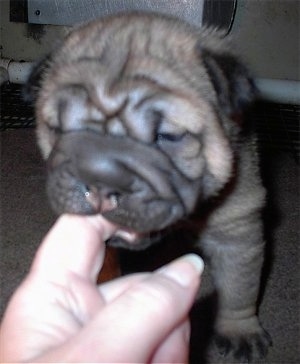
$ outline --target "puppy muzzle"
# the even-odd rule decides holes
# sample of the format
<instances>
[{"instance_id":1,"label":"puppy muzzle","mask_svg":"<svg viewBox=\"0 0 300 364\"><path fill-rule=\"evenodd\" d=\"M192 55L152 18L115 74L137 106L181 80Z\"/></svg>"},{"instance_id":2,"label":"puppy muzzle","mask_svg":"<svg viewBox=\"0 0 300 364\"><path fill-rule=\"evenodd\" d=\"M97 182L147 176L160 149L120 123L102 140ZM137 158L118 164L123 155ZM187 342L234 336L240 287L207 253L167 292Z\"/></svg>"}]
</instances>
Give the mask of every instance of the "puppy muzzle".
<instances>
[{"instance_id":1,"label":"puppy muzzle","mask_svg":"<svg viewBox=\"0 0 300 364\"><path fill-rule=\"evenodd\" d=\"M48 175L47 190L52 207L57 213L94 214L101 213L109 220L119 225L142 233L160 230L170 225L184 216L189 208L187 195L190 188L189 183L181 173L175 169L169 158L159 150L150 145L125 137L114 137L87 131L75 131L62 134L58 139L48 160Z\"/></svg>"}]
</instances>

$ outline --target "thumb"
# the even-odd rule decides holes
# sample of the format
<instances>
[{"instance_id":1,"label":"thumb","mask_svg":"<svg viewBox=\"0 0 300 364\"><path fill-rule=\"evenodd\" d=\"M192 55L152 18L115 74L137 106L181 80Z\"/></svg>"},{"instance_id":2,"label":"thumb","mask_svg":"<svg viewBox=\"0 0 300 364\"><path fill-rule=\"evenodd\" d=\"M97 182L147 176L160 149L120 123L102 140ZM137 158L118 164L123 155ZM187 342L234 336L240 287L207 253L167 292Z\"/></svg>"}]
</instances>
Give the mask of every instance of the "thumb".
<instances>
[{"instance_id":1,"label":"thumb","mask_svg":"<svg viewBox=\"0 0 300 364\"><path fill-rule=\"evenodd\" d=\"M63 352L68 352L68 361L111 362L148 362L153 356L156 351L172 332L186 320L198 290L200 281L200 275L203 269L203 261L196 255L190 254L173 262L153 273L146 275L144 279L133 284L124 292L103 308L95 318L75 337L64 345ZM100 350L87 350L87 348L96 348ZM56 359L52 357L51 361Z\"/></svg>"}]
</instances>

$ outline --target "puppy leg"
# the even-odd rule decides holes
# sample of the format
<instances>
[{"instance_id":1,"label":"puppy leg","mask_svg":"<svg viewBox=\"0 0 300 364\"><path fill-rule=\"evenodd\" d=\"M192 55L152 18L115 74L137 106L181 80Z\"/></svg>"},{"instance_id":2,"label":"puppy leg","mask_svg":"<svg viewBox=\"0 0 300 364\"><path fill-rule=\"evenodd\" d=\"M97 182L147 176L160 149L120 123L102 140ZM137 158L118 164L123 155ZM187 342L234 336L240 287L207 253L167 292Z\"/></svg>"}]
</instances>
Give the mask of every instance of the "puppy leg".
<instances>
[{"instance_id":1,"label":"puppy leg","mask_svg":"<svg viewBox=\"0 0 300 364\"><path fill-rule=\"evenodd\" d=\"M211 229L205 235L204 246L204 250L211 260L212 270L219 298L219 311L216 323L216 343L222 355L229 355L241 362L248 362L262 357L266 355L268 347L271 343L271 339L261 326L256 315L256 304L260 282L260 275L263 262L264 247L261 224L259 220L250 223L245 221L240 221L240 227L223 231Z\"/></svg>"}]
</instances>

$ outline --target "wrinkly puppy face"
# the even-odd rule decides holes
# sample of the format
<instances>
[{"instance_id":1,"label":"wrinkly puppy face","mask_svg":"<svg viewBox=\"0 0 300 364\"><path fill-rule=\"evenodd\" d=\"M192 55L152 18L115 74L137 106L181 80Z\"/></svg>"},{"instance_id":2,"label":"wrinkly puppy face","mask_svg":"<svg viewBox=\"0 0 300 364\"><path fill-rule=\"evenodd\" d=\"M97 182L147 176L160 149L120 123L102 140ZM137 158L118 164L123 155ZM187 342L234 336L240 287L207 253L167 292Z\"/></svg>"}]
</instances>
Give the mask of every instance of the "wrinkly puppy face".
<instances>
[{"instance_id":1,"label":"wrinkly puppy face","mask_svg":"<svg viewBox=\"0 0 300 364\"><path fill-rule=\"evenodd\" d=\"M218 193L231 177L234 156L233 143L239 128L231 119L231 115L237 111L242 103L250 98L251 86L242 66L238 64L230 53L230 47L212 31L206 30L201 32L181 22L160 16L133 14L113 17L88 24L72 32L61 46L43 66L34 71L41 77L36 106L38 143L48 164L49 174L47 188L52 207L59 213L91 214L100 213L126 230L136 232L141 235L161 230L192 213L199 200L206 199ZM128 241L123 239L121 245L138 248L138 244Z\"/></svg>"}]
</instances>

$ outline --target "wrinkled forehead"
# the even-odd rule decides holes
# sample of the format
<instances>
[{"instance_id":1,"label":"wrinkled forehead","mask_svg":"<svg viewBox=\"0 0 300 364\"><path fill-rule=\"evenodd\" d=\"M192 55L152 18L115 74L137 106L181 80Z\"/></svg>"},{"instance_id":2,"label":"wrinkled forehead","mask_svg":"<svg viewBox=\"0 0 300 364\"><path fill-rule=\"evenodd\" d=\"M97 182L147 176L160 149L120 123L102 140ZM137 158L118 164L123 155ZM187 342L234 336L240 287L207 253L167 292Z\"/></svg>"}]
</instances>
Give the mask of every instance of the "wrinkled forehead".
<instances>
[{"instance_id":1,"label":"wrinkled forehead","mask_svg":"<svg viewBox=\"0 0 300 364\"><path fill-rule=\"evenodd\" d=\"M149 129L154 127L154 120L158 113L169 123L178 127L180 131L187 130L193 133L198 133L202 127L202 120L210 113L209 104L215 99L215 94L206 71L199 58L195 54L195 40L184 32L180 32L175 28L173 33L162 23L165 33L155 27L137 22L131 28L121 23L117 26L109 25L105 26L101 23L73 33L54 57L50 68L45 76L38 103L41 107L42 119L54 126L58 123L57 107L62 104L62 99L69 103L70 116L80 115L88 120L92 116L97 122L122 113L127 126L132 132L139 133L138 138L148 140ZM73 88L79 88L83 90L82 97L79 101L77 94L72 103ZM142 132L146 127L147 133Z\"/></svg>"},{"instance_id":2,"label":"wrinkled forehead","mask_svg":"<svg viewBox=\"0 0 300 364\"><path fill-rule=\"evenodd\" d=\"M95 22L72 32L63 45L55 55L53 61L55 67L67 64L71 66L76 64L78 77L82 76L83 83L89 72L91 77L98 77L104 86L108 89L111 84L133 77L147 77L164 87L168 87L175 91L180 88L184 94L189 88L202 89L212 87L204 65L199 57L198 36L193 29L172 19L162 19L156 16L152 17L130 16L128 17L115 17ZM80 66L81 62L86 69ZM93 78L87 81L93 82Z\"/></svg>"},{"instance_id":3,"label":"wrinkled forehead","mask_svg":"<svg viewBox=\"0 0 300 364\"><path fill-rule=\"evenodd\" d=\"M189 82L171 69L166 68L163 64L143 59L136 63L135 71L128 70L121 75L110 74L104 66L93 60L87 60L70 64L66 64L54 69L53 75L49 72L48 79L40 94L39 100L42 119L54 127L60 122L58 112L63 105L67 111L68 123L71 117L75 119L81 118L80 123L92 121L100 123L109 119L112 126L118 117L122 118L121 122L142 140L150 138L143 133L157 127L157 116L165 123L171 124L177 127L179 132L186 130L193 133L199 133L206 117L211 113L209 100L205 100L205 86L203 95L189 86Z\"/></svg>"},{"instance_id":4,"label":"wrinkled forehead","mask_svg":"<svg viewBox=\"0 0 300 364\"><path fill-rule=\"evenodd\" d=\"M72 31L65 40L64 46L61 50L62 57L69 56L76 58L80 53L86 55L86 57L95 57L102 58L102 61L110 58L110 51L120 50L124 48L132 54L136 53L153 56L157 58L163 58L167 59L166 53L171 54L175 49L184 54L188 54L193 52L198 38L198 34L196 30L186 24L170 18L161 17L157 14L142 16L142 14L128 14L124 16L107 17L103 19L97 20Z\"/></svg>"}]
</instances>

